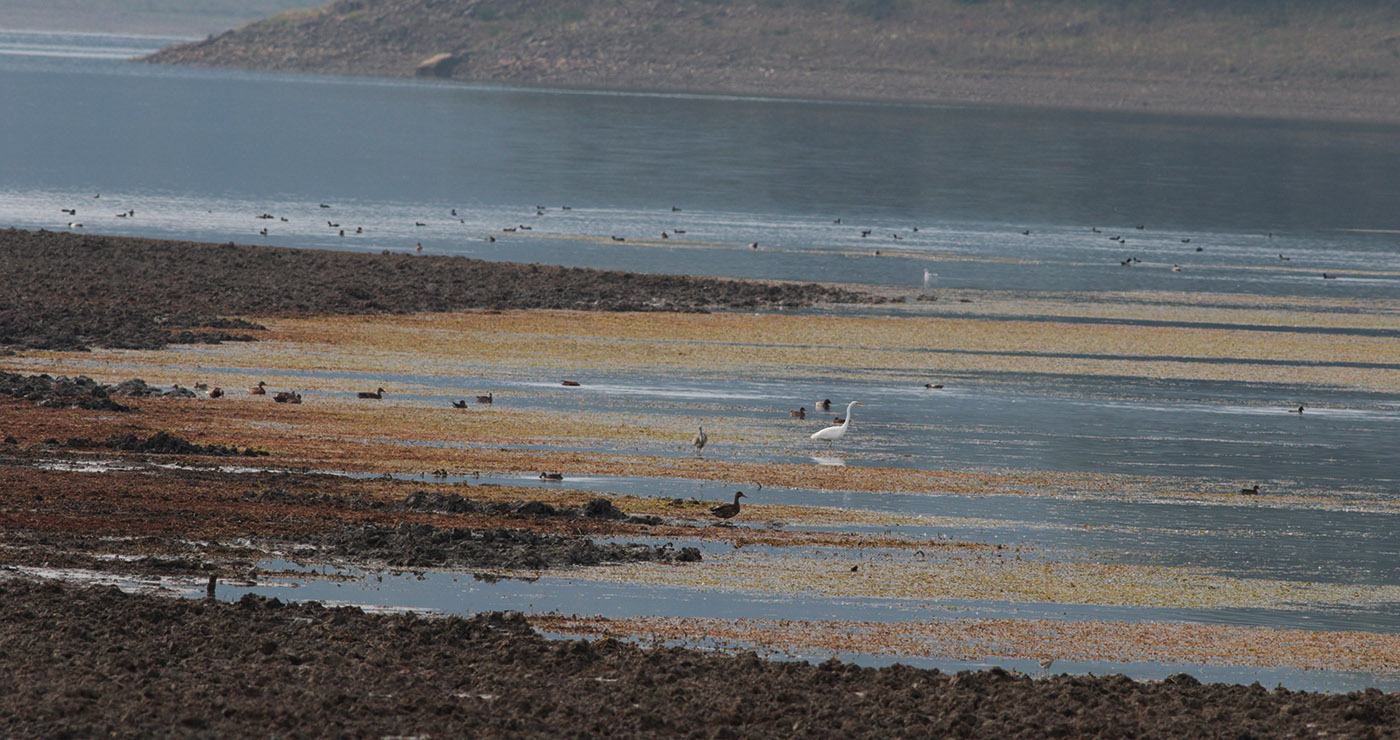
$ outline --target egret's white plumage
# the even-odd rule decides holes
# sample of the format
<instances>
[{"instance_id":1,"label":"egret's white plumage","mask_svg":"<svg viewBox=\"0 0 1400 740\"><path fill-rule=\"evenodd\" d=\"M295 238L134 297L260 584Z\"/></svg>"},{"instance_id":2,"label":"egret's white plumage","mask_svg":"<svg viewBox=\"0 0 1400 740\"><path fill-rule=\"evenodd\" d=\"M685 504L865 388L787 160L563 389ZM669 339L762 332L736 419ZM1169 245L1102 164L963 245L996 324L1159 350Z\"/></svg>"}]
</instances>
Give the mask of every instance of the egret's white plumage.
<instances>
[{"instance_id":1,"label":"egret's white plumage","mask_svg":"<svg viewBox=\"0 0 1400 740\"><path fill-rule=\"evenodd\" d=\"M848 404L844 420L840 425L827 427L816 432L811 435L811 440L823 441L827 441L830 449L831 444L844 436L849 426L851 417L851 412L854 405L865 405L863 402L853 401Z\"/></svg>"}]
</instances>

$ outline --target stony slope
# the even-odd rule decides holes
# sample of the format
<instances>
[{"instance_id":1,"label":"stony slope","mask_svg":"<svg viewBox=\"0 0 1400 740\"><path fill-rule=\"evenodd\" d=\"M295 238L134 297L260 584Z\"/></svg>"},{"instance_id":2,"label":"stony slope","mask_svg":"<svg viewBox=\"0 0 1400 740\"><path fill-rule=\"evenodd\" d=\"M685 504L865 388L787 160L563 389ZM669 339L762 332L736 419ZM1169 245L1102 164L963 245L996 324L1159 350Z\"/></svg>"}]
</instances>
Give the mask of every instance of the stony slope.
<instances>
[{"instance_id":1,"label":"stony slope","mask_svg":"<svg viewBox=\"0 0 1400 740\"><path fill-rule=\"evenodd\" d=\"M1101 108L1274 112L1316 117L1400 118L1400 102L1393 92L1400 77L1400 9L1371 0L1343 0L1320 7L1299 2L1231 3L1097 2L1090 0L980 2L973 0L403 0L343 0L317 8L287 12L211 39L158 52L149 61L348 74L444 77L461 80L611 89L676 90L846 98L1071 105Z\"/></svg>"}]
</instances>

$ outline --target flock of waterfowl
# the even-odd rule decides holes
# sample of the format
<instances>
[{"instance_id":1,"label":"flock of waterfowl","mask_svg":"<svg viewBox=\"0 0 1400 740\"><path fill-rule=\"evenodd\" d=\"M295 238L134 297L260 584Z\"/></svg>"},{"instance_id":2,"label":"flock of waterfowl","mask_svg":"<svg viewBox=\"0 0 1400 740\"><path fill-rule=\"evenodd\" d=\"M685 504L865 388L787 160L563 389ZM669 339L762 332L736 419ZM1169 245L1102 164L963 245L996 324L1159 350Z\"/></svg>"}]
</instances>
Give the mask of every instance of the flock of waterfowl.
<instances>
[{"instance_id":1,"label":"flock of waterfowl","mask_svg":"<svg viewBox=\"0 0 1400 740\"><path fill-rule=\"evenodd\" d=\"M516 233L533 230L532 226L522 223L501 228L501 233ZM667 228L660 232L660 239L669 239L672 234L683 235L687 233L687 229ZM1118 261L1121 266L1129 267L1144 264L1140 257L1130 256ZM338 221L326 220L327 228L337 231L340 237L346 237L346 231ZM276 220L286 224L290 219L264 212L254 218L261 220ZM925 269L923 275L924 287L937 278L937 274ZM549 207L541 204L534 204L534 215L545 216ZM450 208L450 215L463 225L467 220L458 213L458 208ZM870 238L875 232L872 228L858 229L859 238ZM1120 235L1110 235L1108 239L1125 246L1129 239ZM119 218L135 217L136 212L133 208L115 215ZM609 237L613 242L626 242L629 237L614 234ZM71 216L76 216L78 208L60 208L61 212ZM902 240L906 237L898 231L894 231L890 233L891 240ZM83 223L71 220L66 226L73 229L83 228ZM256 229L259 235L266 237L271 234L266 226ZM353 233L359 236L367 233L363 226L355 226ZM1328 280L1336 279L1338 275L1328 272L1322 272L1321 277ZM1186 268L1179 264L1172 264L1171 272L1183 272ZM428 222L417 220L411 222L415 228L428 226ZM759 249L759 241L746 242L747 247L754 250ZM1097 227L1090 227L1091 234L1101 235L1105 232ZM1181 244L1192 244L1192 237L1179 237ZM414 250L420 253L424 251L421 241L416 243ZM1290 257L1279 252L1278 261L1290 261ZM484 241L495 242L496 237L488 234L484 237ZM571 211L573 206L563 204L558 210ZM325 209L333 208L329 203L320 203L318 208ZM1032 234L1031 229L1021 229L1019 233L1028 236ZM1146 231L1146 224L1137 224L1135 230ZM910 226L909 233L920 232L919 226ZM1194 252L1204 252L1205 248L1199 245L1194 247ZM683 211L679 206L673 206L670 210L674 213ZM837 218L832 222L840 226L843 222L843 218ZM1263 235L1269 239L1273 239L1273 232ZM873 252L876 257L881 255L878 249ZM102 197L98 193L94 198Z\"/></svg>"}]
</instances>

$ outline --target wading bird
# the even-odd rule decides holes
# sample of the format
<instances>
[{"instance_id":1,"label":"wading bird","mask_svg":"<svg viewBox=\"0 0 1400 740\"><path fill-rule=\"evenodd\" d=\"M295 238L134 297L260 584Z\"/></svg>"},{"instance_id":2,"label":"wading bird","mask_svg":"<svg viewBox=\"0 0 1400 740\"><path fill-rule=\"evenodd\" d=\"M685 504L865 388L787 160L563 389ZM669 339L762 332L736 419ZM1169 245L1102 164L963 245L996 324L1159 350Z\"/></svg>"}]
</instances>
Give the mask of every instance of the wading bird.
<instances>
[{"instance_id":1,"label":"wading bird","mask_svg":"<svg viewBox=\"0 0 1400 740\"><path fill-rule=\"evenodd\" d=\"M707 442L708 438L707 434L703 431L703 426L700 426L697 433L692 440L692 444L696 449L698 455L702 451Z\"/></svg>"},{"instance_id":2,"label":"wading bird","mask_svg":"<svg viewBox=\"0 0 1400 740\"><path fill-rule=\"evenodd\" d=\"M866 405L862 402L852 401L848 405L844 420L837 426L833 426L827 427L812 434L810 438L819 441L828 441L829 450L834 441L841 439L845 434L849 426L852 410L854 405Z\"/></svg>"}]
</instances>

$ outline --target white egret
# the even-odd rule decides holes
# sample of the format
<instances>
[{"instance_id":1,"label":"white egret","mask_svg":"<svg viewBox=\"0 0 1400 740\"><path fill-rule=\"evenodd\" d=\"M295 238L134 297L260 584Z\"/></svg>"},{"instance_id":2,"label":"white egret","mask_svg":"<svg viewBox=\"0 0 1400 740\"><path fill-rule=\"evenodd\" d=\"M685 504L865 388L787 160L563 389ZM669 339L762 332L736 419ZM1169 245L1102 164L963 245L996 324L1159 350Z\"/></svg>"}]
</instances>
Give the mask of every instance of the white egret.
<instances>
[{"instance_id":1,"label":"white egret","mask_svg":"<svg viewBox=\"0 0 1400 740\"><path fill-rule=\"evenodd\" d=\"M811 439L821 441L828 441L829 450L834 441L842 438L845 434L849 426L851 417L851 412L854 405L865 405L863 402L853 401L848 404L844 420L840 425L827 427L816 432L811 435Z\"/></svg>"}]
</instances>

